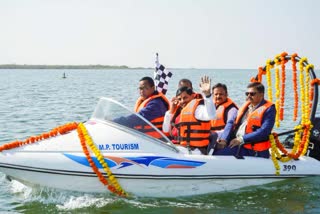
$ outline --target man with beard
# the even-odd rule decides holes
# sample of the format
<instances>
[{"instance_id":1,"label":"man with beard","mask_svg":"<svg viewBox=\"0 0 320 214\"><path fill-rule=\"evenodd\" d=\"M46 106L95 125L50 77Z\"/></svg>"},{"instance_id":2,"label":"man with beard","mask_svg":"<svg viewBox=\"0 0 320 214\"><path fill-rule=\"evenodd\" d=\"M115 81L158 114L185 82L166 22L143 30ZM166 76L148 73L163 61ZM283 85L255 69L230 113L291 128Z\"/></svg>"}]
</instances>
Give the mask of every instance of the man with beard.
<instances>
[{"instance_id":1,"label":"man with beard","mask_svg":"<svg viewBox=\"0 0 320 214\"><path fill-rule=\"evenodd\" d=\"M234 127L234 130L231 136L229 146L221 150L215 151L214 155L228 155L251 156L261 157L266 158L270 157L269 149L271 145L269 140L269 136L275 123L276 111L274 104L269 101L264 99L264 86L259 82L252 82L247 87L247 92L245 93L247 101L238 112Z\"/></svg>"}]
</instances>

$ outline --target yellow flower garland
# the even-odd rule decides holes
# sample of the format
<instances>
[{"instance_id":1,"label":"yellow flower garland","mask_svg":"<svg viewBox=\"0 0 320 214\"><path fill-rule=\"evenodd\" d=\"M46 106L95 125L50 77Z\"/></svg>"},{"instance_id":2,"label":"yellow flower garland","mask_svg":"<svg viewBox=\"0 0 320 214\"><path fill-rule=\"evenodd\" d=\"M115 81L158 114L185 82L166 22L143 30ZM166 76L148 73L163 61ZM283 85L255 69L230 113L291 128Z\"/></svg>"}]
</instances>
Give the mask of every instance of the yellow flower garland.
<instances>
[{"instance_id":1,"label":"yellow flower garland","mask_svg":"<svg viewBox=\"0 0 320 214\"><path fill-rule=\"evenodd\" d=\"M83 123L81 123L78 125L84 137L85 141L85 142L89 147L91 150L95 155L101 165L102 165L103 169L107 174L108 179L115 189L116 191L114 192L120 195L127 196L129 195L122 189L122 188L115 177L113 176L112 172L105 161L104 162L104 158L100 151L93 142L93 141ZM102 180L102 178L100 178L101 182L105 183Z\"/></svg>"},{"instance_id":2,"label":"yellow flower garland","mask_svg":"<svg viewBox=\"0 0 320 214\"><path fill-rule=\"evenodd\" d=\"M303 62L307 60L306 58L302 58L299 63L300 73L299 72L300 89L300 95L301 95L300 99L302 104L301 105L301 112L302 116L301 120L301 124L305 124L306 120L305 122L305 92L304 75L304 67Z\"/></svg>"},{"instance_id":3,"label":"yellow flower garland","mask_svg":"<svg viewBox=\"0 0 320 214\"><path fill-rule=\"evenodd\" d=\"M309 70L314 67L312 66L314 65L310 64L305 67L306 76L306 80L305 95L305 99L306 117L309 118L310 116L310 112L312 97L309 96L310 88L310 72Z\"/></svg>"},{"instance_id":4,"label":"yellow flower garland","mask_svg":"<svg viewBox=\"0 0 320 214\"><path fill-rule=\"evenodd\" d=\"M276 118L275 123L276 127L280 127L280 81L279 74L279 70L278 66L275 70L275 77L276 81L275 79L276 96L276 100L275 104L276 110Z\"/></svg>"},{"instance_id":5,"label":"yellow flower garland","mask_svg":"<svg viewBox=\"0 0 320 214\"><path fill-rule=\"evenodd\" d=\"M274 136L275 135L271 134L269 135L269 139L271 143L271 157L276 170L275 174L278 175L280 175L280 166L278 162L278 156L280 156L278 149L275 142Z\"/></svg>"},{"instance_id":6,"label":"yellow flower garland","mask_svg":"<svg viewBox=\"0 0 320 214\"><path fill-rule=\"evenodd\" d=\"M298 159L302 154L303 156L307 152L312 125L310 119L310 111L312 104L311 102L313 98L311 92L309 97L310 87L310 77L309 70L313 69L313 65L304 66L304 64L307 64L307 58L304 57L299 60L299 74L301 111L301 123L293 128L297 130L295 133L294 138L294 145L290 153L286 150L280 142L276 133L270 134L269 138L271 145L271 157L276 170L275 174L278 175L280 174L280 168L279 161L283 162L287 162L293 159ZM280 68L276 67L275 72L275 83L276 99L275 103L277 111L276 118L276 127L280 126L280 121L283 116L283 112L280 111L283 110L284 98L284 91L285 77L285 66L287 53L283 52L281 55L277 55L274 60L274 64L281 65L282 69L282 84L280 89L279 73L279 69ZM267 60L266 65L266 70L265 74L267 79L268 90L268 94L269 100L272 100L271 76L271 68L273 67L270 60ZM296 70L295 66L297 54L292 54L291 59L293 62L293 70ZM296 119L297 107L297 103L296 101L294 112L294 120ZM295 101L299 100L298 99L298 93L296 93L296 84L295 86ZM294 85L296 80L297 79L293 79ZM264 74L260 70L259 73ZM280 94L280 100L278 99Z\"/></svg>"},{"instance_id":7,"label":"yellow flower garland","mask_svg":"<svg viewBox=\"0 0 320 214\"><path fill-rule=\"evenodd\" d=\"M268 87L268 100L272 102L272 87L271 72L272 65L271 64L271 60L269 60L271 59L267 60L266 65L267 63L266 70L267 83Z\"/></svg>"}]
</instances>

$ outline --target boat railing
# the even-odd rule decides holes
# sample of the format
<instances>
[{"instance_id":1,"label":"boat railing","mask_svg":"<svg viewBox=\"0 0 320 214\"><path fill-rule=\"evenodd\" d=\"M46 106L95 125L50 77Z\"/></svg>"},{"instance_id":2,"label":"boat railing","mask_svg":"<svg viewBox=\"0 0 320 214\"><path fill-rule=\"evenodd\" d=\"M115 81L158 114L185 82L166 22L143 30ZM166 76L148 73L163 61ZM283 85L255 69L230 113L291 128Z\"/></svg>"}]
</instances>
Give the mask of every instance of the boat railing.
<instances>
[{"instance_id":1,"label":"boat railing","mask_svg":"<svg viewBox=\"0 0 320 214\"><path fill-rule=\"evenodd\" d=\"M310 156L316 159L320 160L320 140L319 136L320 130L320 119L317 111L318 105L320 79L316 77L314 66L308 63L307 57L300 58L296 53L289 55L285 52L275 56L274 59L268 59L265 66L259 67L257 77L251 78L251 82L262 82L265 75L266 90L268 97L267 99L275 103L276 110L275 126L273 132L269 137L272 147L272 154L275 158L272 159L277 167L277 160L284 161L291 159L297 159L302 155ZM288 125L297 124L289 130L280 128L280 124L286 124ZM292 84L286 84L287 74L291 79ZM288 96L292 98L293 103L288 102ZM292 148L291 152L286 151L287 148ZM285 139L281 142L279 136ZM286 109L292 110L289 114ZM288 61L291 68L287 66Z\"/></svg>"}]
</instances>

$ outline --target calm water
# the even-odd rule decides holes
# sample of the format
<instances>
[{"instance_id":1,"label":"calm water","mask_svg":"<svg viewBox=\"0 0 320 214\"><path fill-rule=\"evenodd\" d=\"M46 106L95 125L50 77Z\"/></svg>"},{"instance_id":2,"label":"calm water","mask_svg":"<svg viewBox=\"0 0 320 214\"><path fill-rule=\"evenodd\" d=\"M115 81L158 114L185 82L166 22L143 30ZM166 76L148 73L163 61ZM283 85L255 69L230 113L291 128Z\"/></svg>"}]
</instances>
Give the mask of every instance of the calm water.
<instances>
[{"instance_id":1,"label":"calm water","mask_svg":"<svg viewBox=\"0 0 320 214\"><path fill-rule=\"evenodd\" d=\"M310 178L287 181L256 187L251 187L231 192L225 192L193 197L170 199L136 198L126 199L112 197L102 194L88 194L27 187L17 182L6 180L4 174L0 173L0 212L25 213L156 213L304 213L320 213L320 178ZM139 79L144 76L153 76L153 70L0 70L0 115L0 144L12 141L16 139L22 139L48 131L57 126L74 121L86 121L90 116L99 97L103 96L114 98L132 108L138 95L137 86ZM192 80L197 90L200 77L204 74L209 75L214 82L222 82L228 85L229 96L240 105L244 102L244 92L251 76L256 75L256 70L195 70L177 69L173 71L174 75L169 84L168 98L174 95L179 78L188 78ZM292 93L288 93L289 110L292 105ZM65 71L67 79L61 78Z\"/></svg>"}]
</instances>

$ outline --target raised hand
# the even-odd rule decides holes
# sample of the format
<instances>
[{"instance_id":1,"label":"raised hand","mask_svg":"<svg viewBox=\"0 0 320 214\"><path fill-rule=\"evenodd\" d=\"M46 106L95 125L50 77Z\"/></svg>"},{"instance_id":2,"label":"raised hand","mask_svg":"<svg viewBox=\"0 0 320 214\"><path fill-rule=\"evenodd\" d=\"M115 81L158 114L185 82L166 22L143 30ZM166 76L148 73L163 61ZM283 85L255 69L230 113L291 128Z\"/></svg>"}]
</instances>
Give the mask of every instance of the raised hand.
<instances>
[{"instance_id":1,"label":"raised hand","mask_svg":"<svg viewBox=\"0 0 320 214\"><path fill-rule=\"evenodd\" d=\"M201 92L206 96L210 96L211 94L211 79L209 79L209 77L205 75L206 76L201 77L201 80L199 85L200 87Z\"/></svg>"},{"instance_id":2,"label":"raised hand","mask_svg":"<svg viewBox=\"0 0 320 214\"><path fill-rule=\"evenodd\" d=\"M179 99L177 97L173 97L171 100L171 104L170 111L172 114L174 113L176 109L179 104Z\"/></svg>"}]
</instances>

